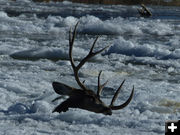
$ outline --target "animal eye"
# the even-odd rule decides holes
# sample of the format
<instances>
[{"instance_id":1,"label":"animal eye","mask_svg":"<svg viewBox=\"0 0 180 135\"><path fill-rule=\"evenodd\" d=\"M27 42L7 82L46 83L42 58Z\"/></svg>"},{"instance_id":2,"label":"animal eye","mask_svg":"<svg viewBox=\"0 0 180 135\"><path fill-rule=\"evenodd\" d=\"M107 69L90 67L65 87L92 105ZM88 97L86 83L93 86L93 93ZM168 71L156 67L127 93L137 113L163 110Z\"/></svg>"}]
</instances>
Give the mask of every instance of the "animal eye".
<instances>
[{"instance_id":1,"label":"animal eye","mask_svg":"<svg viewBox=\"0 0 180 135\"><path fill-rule=\"evenodd\" d=\"M91 101L95 101L94 97L90 96L89 97L90 102Z\"/></svg>"},{"instance_id":2,"label":"animal eye","mask_svg":"<svg viewBox=\"0 0 180 135\"><path fill-rule=\"evenodd\" d=\"M91 101L95 101L95 99L94 98L90 98Z\"/></svg>"}]
</instances>

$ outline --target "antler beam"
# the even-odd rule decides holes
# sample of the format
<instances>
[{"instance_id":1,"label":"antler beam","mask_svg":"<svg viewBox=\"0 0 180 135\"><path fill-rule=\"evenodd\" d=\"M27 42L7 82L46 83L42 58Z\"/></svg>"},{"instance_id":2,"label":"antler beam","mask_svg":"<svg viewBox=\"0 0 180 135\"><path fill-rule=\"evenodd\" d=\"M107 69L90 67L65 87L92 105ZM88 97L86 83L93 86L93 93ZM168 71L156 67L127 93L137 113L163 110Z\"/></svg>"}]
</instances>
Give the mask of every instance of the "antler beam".
<instances>
[{"instance_id":1,"label":"antler beam","mask_svg":"<svg viewBox=\"0 0 180 135\"><path fill-rule=\"evenodd\" d=\"M73 35L70 29L69 34L69 56L72 68L73 68L75 79L80 87L84 90L88 90L87 89L85 86L80 80L78 76L78 72L79 70L89 59L105 50L108 46L107 46L100 50L96 52L93 52L94 47L99 37L95 37L97 38L95 39L88 55L80 61L80 63L76 66L75 67L73 56L72 58L72 53L74 42L75 36L76 38L76 32L77 28L79 21L75 26L74 30L73 31Z\"/></svg>"}]
</instances>

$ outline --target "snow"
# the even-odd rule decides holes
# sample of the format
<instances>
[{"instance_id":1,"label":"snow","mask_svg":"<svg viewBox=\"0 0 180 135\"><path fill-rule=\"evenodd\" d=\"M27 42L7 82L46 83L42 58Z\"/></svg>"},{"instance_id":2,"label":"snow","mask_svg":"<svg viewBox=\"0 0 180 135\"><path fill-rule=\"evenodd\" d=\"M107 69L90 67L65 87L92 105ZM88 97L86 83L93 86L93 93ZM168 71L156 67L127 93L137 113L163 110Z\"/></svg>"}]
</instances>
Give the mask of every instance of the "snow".
<instances>
[{"instance_id":1,"label":"snow","mask_svg":"<svg viewBox=\"0 0 180 135\"><path fill-rule=\"evenodd\" d=\"M130 135L134 134L143 135L160 135L164 134L165 122L169 120L176 120L180 119L180 98L179 100L180 88L179 84L180 76L180 36L179 15L180 11L179 7L169 8L152 6L150 8L155 15L150 18L143 18L139 17L136 10L137 6L115 6L75 4L70 2L51 3L35 3L30 0L17 0L17 2L2 0L0 2L0 87L0 134L17 135L15 134L60 135L72 135L76 134L83 135L117 135L121 134ZM74 27L77 21L79 21L77 32L77 37L74 42L73 55L76 64L84 57L88 54L90 48L95 38L101 34L93 51L96 51L109 45L109 48L86 63L82 68L79 75L80 79L85 81L86 86L96 91L97 87L97 77L100 70L103 70L101 80L102 83L108 80L108 83L102 92L101 98L108 106L116 90L124 79L126 80L122 90L116 102L117 105L126 101L129 96L134 84L135 90L133 100L125 109L114 111L111 117L79 109L71 109L60 114L51 112L57 105L66 99L66 96L55 102L50 102L58 96L54 91L52 87L52 81L58 81L74 87L79 88L74 78L68 55L68 37L69 29Z\"/></svg>"}]
</instances>

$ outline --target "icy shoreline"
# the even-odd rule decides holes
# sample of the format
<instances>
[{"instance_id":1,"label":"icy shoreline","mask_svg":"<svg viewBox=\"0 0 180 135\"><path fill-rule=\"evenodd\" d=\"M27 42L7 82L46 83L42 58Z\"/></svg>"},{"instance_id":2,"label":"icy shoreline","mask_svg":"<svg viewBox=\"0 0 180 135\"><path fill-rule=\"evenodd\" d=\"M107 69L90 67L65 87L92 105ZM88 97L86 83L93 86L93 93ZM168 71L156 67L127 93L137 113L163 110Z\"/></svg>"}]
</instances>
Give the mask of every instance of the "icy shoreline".
<instances>
[{"instance_id":1,"label":"icy shoreline","mask_svg":"<svg viewBox=\"0 0 180 135\"><path fill-rule=\"evenodd\" d=\"M122 0L32 0L35 2L52 2L50 1L57 2L70 1L76 3L94 4L98 4L113 5L119 5L117 4L126 5L139 5L143 3L144 4L150 5L167 6L180 6L180 1L178 0L142 0L144 1L138 0L135 1L131 0L124 0L126 1Z\"/></svg>"}]
</instances>

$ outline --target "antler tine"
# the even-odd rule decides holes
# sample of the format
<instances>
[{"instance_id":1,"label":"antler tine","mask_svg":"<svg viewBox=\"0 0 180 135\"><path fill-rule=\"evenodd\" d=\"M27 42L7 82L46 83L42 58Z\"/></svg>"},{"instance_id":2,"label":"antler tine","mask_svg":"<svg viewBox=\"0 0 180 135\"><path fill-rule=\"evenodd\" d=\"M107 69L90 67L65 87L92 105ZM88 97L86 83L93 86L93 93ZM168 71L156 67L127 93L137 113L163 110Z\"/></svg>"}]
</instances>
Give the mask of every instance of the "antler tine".
<instances>
[{"instance_id":1,"label":"antler tine","mask_svg":"<svg viewBox=\"0 0 180 135\"><path fill-rule=\"evenodd\" d=\"M97 41L100 36L97 36L95 40L94 41L89 53L93 53L92 52Z\"/></svg>"},{"instance_id":2,"label":"antler tine","mask_svg":"<svg viewBox=\"0 0 180 135\"><path fill-rule=\"evenodd\" d=\"M70 26L69 35L69 45L72 45L72 28Z\"/></svg>"},{"instance_id":3,"label":"antler tine","mask_svg":"<svg viewBox=\"0 0 180 135\"><path fill-rule=\"evenodd\" d=\"M106 84L107 84L108 80L103 84L101 86L100 82L100 78L102 71L102 69L99 73L98 78L98 87L97 96L100 97L100 93L101 95L102 90Z\"/></svg>"},{"instance_id":4,"label":"antler tine","mask_svg":"<svg viewBox=\"0 0 180 135\"><path fill-rule=\"evenodd\" d=\"M79 23L80 22L77 22L73 31L73 38L72 35L71 29L70 27L69 36L69 47L70 45L69 50L69 56L71 64L74 70L75 68L74 60L72 56L72 51L74 43L74 41L76 34L77 27Z\"/></svg>"},{"instance_id":5,"label":"antler tine","mask_svg":"<svg viewBox=\"0 0 180 135\"><path fill-rule=\"evenodd\" d=\"M71 29L70 27L69 36L69 44L73 46L74 41L76 34L77 27L79 23L79 21L78 21L75 26L73 32L73 33L72 35ZM73 39L72 37L73 34Z\"/></svg>"},{"instance_id":6,"label":"antler tine","mask_svg":"<svg viewBox=\"0 0 180 135\"><path fill-rule=\"evenodd\" d=\"M124 84L125 80L124 79L120 86L117 90L112 99L110 106L113 106L114 103L117 98L123 84Z\"/></svg>"},{"instance_id":7,"label":"antler tine","mask_svg":"<svg viewBox=\"0 0 180 135\"><path fill-rule=\"evenodd\" d=\"M131 101L134 93L134 85L130 96L126 102L121 105L117 106L110 106L112 110L117 110L122 109L128 105Z\"/></svg>"},{"instance_id":8,"label":"antler tine","mask_svg":"<svg viewBox=\"0 0 180 135\"><path fill-rule=\"evenodd\" d=\"M111 45L107 45L107 46L103 48L96 52L92 53L94 55L92 57L100 53L109 47Z\"/></svg>"},{"instance_id":9,"label":"antler tine","mask_svg":"<svg viewBox=\"0 0 180 135\"><path fill-rule=\"evenodd\" d=\"M110 46L107 46L103 48L96 52L93 52L93 47L94 49L95 44L99 37L97 37L94 42L92 46L88 55L83 59L82 59L80 63L78 64L77 69L80 69L85 63L86 62L91 58L96 55L100 53L105 50L105 49L109 47Z\"/></svg>"},{"instance_id":10,"label":"antler tine","mask_svg":"<svg viewBox=\"0 0 180 135\"><path fill-rule=\"evenodd\" d=\"M74 41L76 34L77 27L79 23L79 21L78 21L75 26L73 33L72 43L74 43Z\"/></svg>"}]
</instances>

